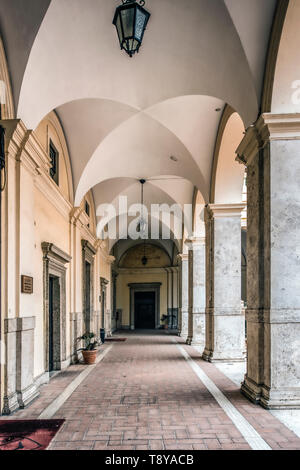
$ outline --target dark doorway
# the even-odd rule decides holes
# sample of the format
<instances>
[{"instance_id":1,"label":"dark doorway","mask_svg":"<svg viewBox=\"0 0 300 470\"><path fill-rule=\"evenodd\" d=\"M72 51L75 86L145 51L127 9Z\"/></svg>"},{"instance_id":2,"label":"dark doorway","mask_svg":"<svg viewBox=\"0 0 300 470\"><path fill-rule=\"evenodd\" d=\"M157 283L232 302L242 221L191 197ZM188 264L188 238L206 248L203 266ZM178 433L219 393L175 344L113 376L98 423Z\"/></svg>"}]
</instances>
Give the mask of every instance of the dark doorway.
<instances>
[{"instance_id":1,"label":"dark doorway","mask_svg":"<svg viewBox=\"0 0 300 470\"><path fill-rule=\"evenodd\" d=\"M155 329L155 292L135 292L135 329Z\"/></svg>"},{"instance_id":2,"label":"dark doorway","mask_svg":"<svg viewBox=\"0 0 300 470\"><path fill-rule=\"evenodd\" d=\"M60 285L58 277L50 276L49 279L49 372L57 370L60 359L60 350L61 346L60 335Z\"/></svg>"}]
</instances>

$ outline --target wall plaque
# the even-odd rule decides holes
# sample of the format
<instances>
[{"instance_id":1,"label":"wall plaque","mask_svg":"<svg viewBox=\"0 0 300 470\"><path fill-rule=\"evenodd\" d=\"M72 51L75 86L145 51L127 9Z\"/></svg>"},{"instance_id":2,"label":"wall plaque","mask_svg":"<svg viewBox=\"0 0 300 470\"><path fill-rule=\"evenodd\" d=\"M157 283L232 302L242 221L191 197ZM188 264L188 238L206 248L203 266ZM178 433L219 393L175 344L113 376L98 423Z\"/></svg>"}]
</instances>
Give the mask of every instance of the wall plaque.
<instances>
[{"instance_id":1,"label":"wall plaque","mask_svg":"<svg viewBox=\"0 0 300 470\"><path fill-rule=\"evenodd\" d=\"M29 294L33 294L33 278L28 276L22 275L21 278L21 293Z\"/></svg>"}]
</instances>

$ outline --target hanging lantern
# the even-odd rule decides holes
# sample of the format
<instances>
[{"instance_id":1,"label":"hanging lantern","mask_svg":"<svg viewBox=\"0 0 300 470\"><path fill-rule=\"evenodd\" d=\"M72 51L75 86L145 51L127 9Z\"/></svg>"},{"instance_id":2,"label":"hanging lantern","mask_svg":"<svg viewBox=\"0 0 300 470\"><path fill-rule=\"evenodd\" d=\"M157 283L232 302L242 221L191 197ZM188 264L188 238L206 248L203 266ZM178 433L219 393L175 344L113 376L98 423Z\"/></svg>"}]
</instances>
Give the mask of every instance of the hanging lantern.
<instances>
[{"instance_id":1,"label":"hanging lantern","mask_svg":"<svg viewBox=\"0 0 300 470\"><path fill-rule=\"evenodd\" d=\"M121 49L124 49L131 58L135 53L139 51L150 15L143 7L146 1L142 0L137 3L136 0L122 0L123 4L117 7L113 21L113 23L116 27L119 39Z\"/></svg>"}]
</instances>

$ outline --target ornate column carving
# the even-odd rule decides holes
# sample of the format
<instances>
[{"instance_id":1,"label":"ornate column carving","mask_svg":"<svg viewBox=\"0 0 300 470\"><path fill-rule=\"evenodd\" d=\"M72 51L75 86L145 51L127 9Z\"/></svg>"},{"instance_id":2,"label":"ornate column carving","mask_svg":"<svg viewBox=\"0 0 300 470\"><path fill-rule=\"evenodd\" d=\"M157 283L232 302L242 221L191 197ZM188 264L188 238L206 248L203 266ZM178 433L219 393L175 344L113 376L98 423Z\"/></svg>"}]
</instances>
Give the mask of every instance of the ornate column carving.
<instances>
[{"instance_id":1,"label":"ornate column carving","mask_svg":"<svg viewBox=\"0 0 300 470\"><path fill-rule=\"evenodd\" d=\"M261 404L267 408L300 408L300 402L300 289L299 251L300 247L300 196L299 185L300 163L300 114L288 114L282 115L263 114L254 125L249 128L237 151L237 160L246 165L248 169L248 212L247 255L248 260L247 275L247 308L246 312L248 356L247 361L247 372L241 391L253 401Z\"/></svg>"},{"instance_id":2,"label":"ornate column carving","mask_svg":"<svg viewBox=\"0 0 300 470\"><path fill-rule=\"evenodd\" d=\"M207 294L206 317L206 345L203 358L211 362L243 361L245 357L245 320L241 304L241 214L245 207L245 204L208 205L206 212L207 256Z\"/></svg>"}]
</instances>

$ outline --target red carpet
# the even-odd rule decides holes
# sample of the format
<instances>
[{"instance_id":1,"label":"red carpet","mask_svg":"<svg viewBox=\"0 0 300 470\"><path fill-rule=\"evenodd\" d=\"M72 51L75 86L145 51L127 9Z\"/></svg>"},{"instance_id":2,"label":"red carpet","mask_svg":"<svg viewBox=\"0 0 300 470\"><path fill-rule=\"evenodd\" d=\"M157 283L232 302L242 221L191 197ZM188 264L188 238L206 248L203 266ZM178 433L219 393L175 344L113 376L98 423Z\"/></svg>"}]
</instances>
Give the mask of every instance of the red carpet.
<instances>
[{"instance_id":1,"label":"red carpet","mask_svg":"<svg viewBox=\"0 0 300 470\"><path fill-rule=\"evenodd\" d=\"M6 421L0 420L0 451L3 450L45 450L61 427L65 420L8 420Z\"/></svg>"}]
</instances>

